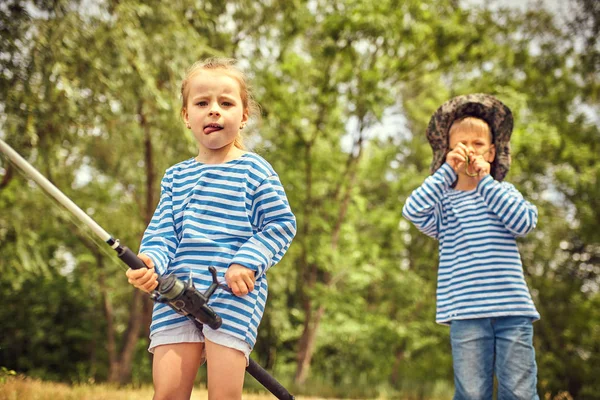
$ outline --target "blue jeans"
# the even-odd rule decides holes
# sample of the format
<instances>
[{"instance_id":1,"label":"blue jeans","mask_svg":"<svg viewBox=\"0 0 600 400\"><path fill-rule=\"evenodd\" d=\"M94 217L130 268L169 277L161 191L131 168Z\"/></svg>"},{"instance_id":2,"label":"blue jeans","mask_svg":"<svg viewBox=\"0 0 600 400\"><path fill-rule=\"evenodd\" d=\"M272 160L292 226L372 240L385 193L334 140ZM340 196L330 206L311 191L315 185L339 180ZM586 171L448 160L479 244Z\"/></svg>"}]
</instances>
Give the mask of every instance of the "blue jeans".
<instances>
[{"instance_id":1,"label":"blue jeans","mask_svg":"<svg viewBox=\"0 0 600 400\"><path fill-rule=\"evenodd\" d=\"M450 331L453 361L455 386L454 400L485 400L493 398L493 378L495 373L498 383L498 400L519 399L535 400L539 399L536 389L537 379L537 366L535 360L535 351L533 345L533 332L532 319L528 317L499 317L465 320L452 320Z\"/></svg>"}]
</instances>

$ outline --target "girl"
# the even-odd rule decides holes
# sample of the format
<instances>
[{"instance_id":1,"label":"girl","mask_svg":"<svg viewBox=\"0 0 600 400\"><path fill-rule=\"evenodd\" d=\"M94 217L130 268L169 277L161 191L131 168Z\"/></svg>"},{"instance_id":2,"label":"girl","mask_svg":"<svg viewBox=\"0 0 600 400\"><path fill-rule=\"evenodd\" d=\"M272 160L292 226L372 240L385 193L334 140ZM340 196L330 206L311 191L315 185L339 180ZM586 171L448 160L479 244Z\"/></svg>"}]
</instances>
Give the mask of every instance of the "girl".
<instances>
[{"instance_id":1,"label":"girl","mask_svg":"<svg viewBox=\"0 0 600 400\"><path fill-rule=\"evenodd\" d=\"M176 313L167 305L155 303L151 325L149 351L154 354L153 365L154 399L189 399L198 368L207 360L209 399L241 399L244 377L249 355L255 343L267 296L266 271L282 258L296 233L296 223L279 178L269 163L256 154L243 150L240 133L252 113L258 109L252 98L243 73L234 66L234 60L211 59L195 63L189 70L181 86L182 106L181 115L198 143L198 155L168 168L162 180L160 202L143 237L139 256L149 268L127 271L129 282L139 289L150 292L156 288L158 275L173 274L186 281L191 273L196 288L203 293L213 281L207 267L214 266L234 294L218 288L208 304L224 319L221 328L214 330L205 325L201 332L189 319Z\"/></svg>"}]
</instances>

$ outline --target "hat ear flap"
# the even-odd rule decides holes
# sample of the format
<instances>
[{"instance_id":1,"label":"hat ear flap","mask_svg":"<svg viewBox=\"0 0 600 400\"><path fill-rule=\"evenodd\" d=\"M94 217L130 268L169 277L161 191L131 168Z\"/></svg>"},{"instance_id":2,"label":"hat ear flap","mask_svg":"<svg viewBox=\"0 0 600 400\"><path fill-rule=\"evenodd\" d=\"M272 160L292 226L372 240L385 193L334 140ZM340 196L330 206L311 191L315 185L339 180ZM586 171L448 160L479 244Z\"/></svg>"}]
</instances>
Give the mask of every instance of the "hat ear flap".
<instances>
[{"instance_id":1,"label":"hat ear flap","mask_svg":"<svg viewBox=\"0 0 600 400\"><path fill-rule=\"evenodd\" d=\"M451 117L443 113L438 110L431 118L426 132L427 138L433 152L433 159L430 167L430 171L432 174L439 169L444 162L449 149L448 129L449 129L448 123Z\"/></svg>"},{"instance_id":2,"label":"hat ear flap","mask_svg":"<svg viewBox=\"0 0 600 400\"><path fill-rule=\"evenodd\" d=\"M511 164L510 148L510 144L507 142L501 145L496 145L495 152L495 158L492 164L491 172L490 172L493 178L498 181L502 181L508 172Z\"/></svg>"}]
</instances>

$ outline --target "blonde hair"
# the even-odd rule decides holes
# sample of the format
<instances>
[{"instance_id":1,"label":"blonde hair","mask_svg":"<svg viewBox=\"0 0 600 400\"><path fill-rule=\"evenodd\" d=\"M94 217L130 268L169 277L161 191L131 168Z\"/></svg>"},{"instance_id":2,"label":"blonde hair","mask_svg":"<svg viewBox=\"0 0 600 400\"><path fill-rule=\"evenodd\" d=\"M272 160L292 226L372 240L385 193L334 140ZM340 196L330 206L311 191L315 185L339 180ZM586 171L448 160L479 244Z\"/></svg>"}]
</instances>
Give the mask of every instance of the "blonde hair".
<instances>
[{"instance_id":1,"label":"blonde hair","mask_svg":"<svg viewBox=\"0 0 600 400\"><path fill-rule=\"evenodd\" d=\"M472 132L480 134L487 134L490 139L490 143L494 144L492 132L489 125L482 119L470 116L466 116L453 122L450 128L449 133L449 138L453 133L466 131L468 132Z\"/></svg>"},{"instance_id":2,"label":"blonde hair","mask_svg":"<svg viewBox=\"0 0 600 400\"><path fill-rule=\"evenodd\" d=\"M240 89L240 94L244 111L247 112L249 117L257 115L260 115L260 107L253 97L245 75L236 65L236 59L212 57L205 60L195 62L188 70L185 77L182 82L181 87L181 97L182 101L181 114L183 116L185 112L189 93L189 82L191 78L203 70L220 70L232 77L239 83ZM238 133L234 143L237 148L244 149L243 140L242 136Z\"/></svg>"}]
</instances>

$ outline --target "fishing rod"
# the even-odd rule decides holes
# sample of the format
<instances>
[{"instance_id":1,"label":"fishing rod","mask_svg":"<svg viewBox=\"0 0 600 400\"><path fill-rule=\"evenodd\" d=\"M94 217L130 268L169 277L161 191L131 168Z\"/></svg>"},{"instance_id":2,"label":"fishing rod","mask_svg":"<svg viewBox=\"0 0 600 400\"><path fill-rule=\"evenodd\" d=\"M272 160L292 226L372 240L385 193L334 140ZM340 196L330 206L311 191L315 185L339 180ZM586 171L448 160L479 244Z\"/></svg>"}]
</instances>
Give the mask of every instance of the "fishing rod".
<instances>
[{"instance_id":1,"label":"fishing rod","mask_svg":"<svg viewBox=\"0 0 600 400\"><path fill-rule=\"evenodd\" d=\"M151 294L152 300L169 305L178 313L187 317L201 330L203 325L207 325L214 329L218 329L222 324L222 319L208 304L209 298L220 285L217 279L217 271L212 265L209 269L213 281L204 293L199 292L194 286L191 275L186 283L174 275L158 276L158 286ZM87 214L38 171L17 152L0 138L0 152L4 153L7 157L29 177L90 229L116 252L119 258L132 269L146 268L145 263L132 251L128 247L121 245L119 239L115 239ZM294 400L294 396L254 360L250 359L246 371L280 400Z\"/></svg>"}]
</instances>

